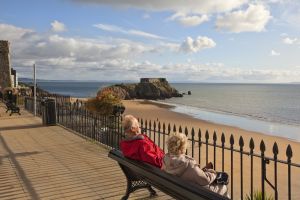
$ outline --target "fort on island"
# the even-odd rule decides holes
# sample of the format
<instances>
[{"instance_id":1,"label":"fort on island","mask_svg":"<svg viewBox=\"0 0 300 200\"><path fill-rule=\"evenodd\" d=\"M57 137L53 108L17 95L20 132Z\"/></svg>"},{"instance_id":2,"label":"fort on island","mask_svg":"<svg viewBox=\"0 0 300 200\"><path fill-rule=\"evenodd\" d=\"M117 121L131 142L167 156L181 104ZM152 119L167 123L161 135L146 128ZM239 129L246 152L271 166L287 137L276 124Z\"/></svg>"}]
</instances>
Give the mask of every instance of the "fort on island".
<instances>
[{"instance_id":1,"label":"fort on island","mask_svg":"<svg viewBox=\"0 0 300 200\"><path fill-rule=\"evenodd\" d=\"M140 81L140 83L167 83L167 82L166 78L141 78Z\"/></svg>"},{"instance_id":2,"label":"fort on island","mask_svg":"<svg viewBox=\"0 0 300 200\"><path fill-rule=\"evenodd\" d=\"M99 91L98 92L97 96L101 96L102 92L109 91L107 90L111 91L117 96L121 99L151 99L149 100L163 99L175 97L182 97L182 93L181 95L175 88L171 87L171 86L166 79L167 78L140 78L140 82L139 83L127 84L118 84L103 88Z\"/></svg>"}]
</instances>

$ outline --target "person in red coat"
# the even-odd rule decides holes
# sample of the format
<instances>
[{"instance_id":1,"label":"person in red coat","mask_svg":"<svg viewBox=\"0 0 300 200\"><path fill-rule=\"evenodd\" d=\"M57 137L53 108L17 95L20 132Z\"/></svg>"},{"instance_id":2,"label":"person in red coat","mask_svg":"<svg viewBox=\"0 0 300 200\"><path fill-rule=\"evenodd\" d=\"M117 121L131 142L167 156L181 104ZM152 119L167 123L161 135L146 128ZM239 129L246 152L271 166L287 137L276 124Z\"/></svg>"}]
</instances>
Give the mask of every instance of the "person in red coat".
<instances>
[{"instance_id":1,"label":"person in red coat","mask_svg":"<svg viewBox=\"0 0 300 200\"><path fill-rule=\"evenodd\" d=\"M147 135L141 133L140 127L137 119L131 115L126 115L124 118L123 122L122 122L126 138L120 142L120 148L123 153L124 156L128 158L145 162L160 168L162 167L162 160L164 156L164 154L163 150L158 147Z\"/></svg>"}]
</instances>

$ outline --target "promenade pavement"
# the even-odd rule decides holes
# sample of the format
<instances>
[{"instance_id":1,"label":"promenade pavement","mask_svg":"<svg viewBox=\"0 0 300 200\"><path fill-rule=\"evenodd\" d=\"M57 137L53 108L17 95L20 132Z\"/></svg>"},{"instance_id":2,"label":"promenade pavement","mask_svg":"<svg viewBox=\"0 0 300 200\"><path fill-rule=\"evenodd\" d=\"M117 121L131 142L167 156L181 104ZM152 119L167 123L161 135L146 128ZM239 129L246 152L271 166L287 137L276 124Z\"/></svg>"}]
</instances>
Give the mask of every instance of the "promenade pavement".
<instances>
[{"instance_id":1,"label":"promenade pavement","mask_svg":"<svg viewBox=\"0 0 300 200\"><path fill-rule=\"evenodd\" d=\"M22 109L21 111L22 115L13 114L11 117L5 111L4 105L0 103L0 200L13 199L108 199L120 199L125 194L126 186L126 180L117 163L107 157L108 151L105 147L87 140L60 126L43 126L40 118L36 117ZM147 190L141 190L132 194L129 199L149 199L149 194ZM172 198L157 190L158 196L150 199L171 199Z\"/></svg>"}]
</instances>

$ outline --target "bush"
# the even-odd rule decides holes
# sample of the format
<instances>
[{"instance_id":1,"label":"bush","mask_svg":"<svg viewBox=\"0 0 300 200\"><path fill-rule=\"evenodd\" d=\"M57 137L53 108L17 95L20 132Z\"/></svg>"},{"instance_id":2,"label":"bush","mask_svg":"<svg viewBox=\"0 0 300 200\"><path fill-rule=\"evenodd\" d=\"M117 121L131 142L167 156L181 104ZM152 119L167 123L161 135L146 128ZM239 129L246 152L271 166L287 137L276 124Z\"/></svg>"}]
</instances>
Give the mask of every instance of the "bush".
<instances>
[{"instance_id":1,"label":"bush","mask_svg":"<svg viewBox=\"0 0 300 200\"><path fill-rule=\"evenodd\" d=\"M262 192L260 191L255 191L253 195L253 200L263 200L262 196ZM265 192L265 200L274 200L273 196L270 195L269 197ZM251 195L249 194L250 195L246 195L246 200L251 200Z\"/></svg>"},{"instance_id":2,"label":"bush","mask_svg":"<svg viewBox=\"0 0 300 200\"><path fill-rule=\"evenodd\" d=\"M111 115L113 112L113 107L117 105L122 105L121 99L116 96L112 91L106 90L108 91L104 91L97 96L96 98L92 98L88 100L86 104L86 108L91 111L95 111L105 115Z\"/></svg>"}]
</instances>

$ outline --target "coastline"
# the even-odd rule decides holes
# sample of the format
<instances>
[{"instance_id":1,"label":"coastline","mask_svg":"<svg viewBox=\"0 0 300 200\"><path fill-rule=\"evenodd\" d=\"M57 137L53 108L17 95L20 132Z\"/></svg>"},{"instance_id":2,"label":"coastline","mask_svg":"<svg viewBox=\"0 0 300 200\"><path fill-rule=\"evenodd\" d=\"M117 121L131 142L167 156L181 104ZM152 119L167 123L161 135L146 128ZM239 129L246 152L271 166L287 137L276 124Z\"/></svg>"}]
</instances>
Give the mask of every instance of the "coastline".
<instances>
[{"instance_id":1,"label":"coastline","mask_svg":"<svg viewBox=\"0 0 300 200\"><path fill-rule=\"evenodd\" d=\"M124 114L131 114L139 118L146 120L156 121L162 123L170 123L171 127L175 124L178 130L180 124L184 130L186 126L190 134L191 129L194 128L198 132L199 127L202 133L202 137L204 138L203 134L207 129L210 135L210 142L212 137L213 132L216 131L218 140L217 139L217 143L220 143L220 138L222 133L226 134L225 135L226 141L225 145L230 143L228 141L231 134L234 136L235 142L235 148L238 148L238 142L240 137L243 137L245 145L244 149L247 151L249 148L249 142L251 138L253 138L255 145L254 153L260 154L259 147L261 140L263 140L266 146L266 155L272 157L273 157L272 149L275 142L277 143L279 150L279 155L278 155L280 159L286 160L286 156L285 154L287 146L290 144L294 152L300 152L300 142L286 138L283 136L276 136L268 134L258 131L252 131L243 129L235 126L222 124L204 120L196 118L190 115L173 111L174 106L159 102L146 100L122 100L126 108ZM300 157L294 156L292 160L295 163L300 163Z\"/></svg>"}]
</instances>

